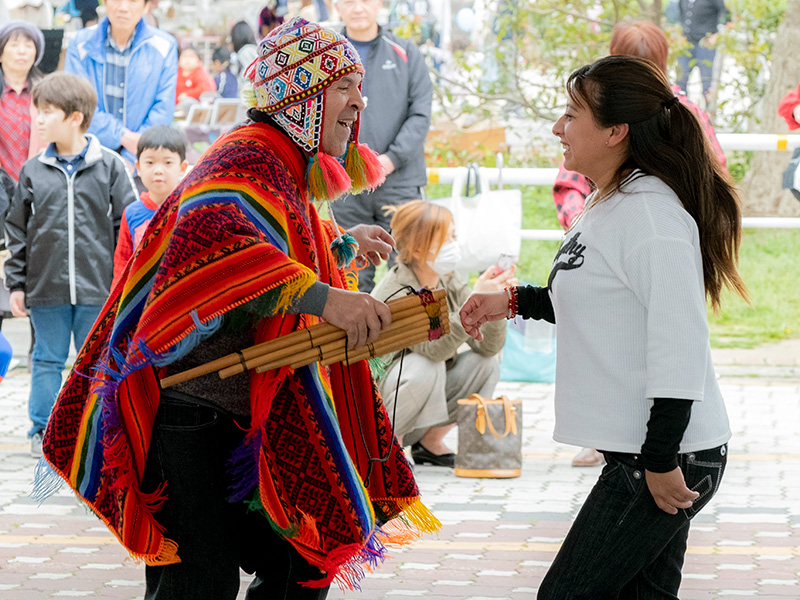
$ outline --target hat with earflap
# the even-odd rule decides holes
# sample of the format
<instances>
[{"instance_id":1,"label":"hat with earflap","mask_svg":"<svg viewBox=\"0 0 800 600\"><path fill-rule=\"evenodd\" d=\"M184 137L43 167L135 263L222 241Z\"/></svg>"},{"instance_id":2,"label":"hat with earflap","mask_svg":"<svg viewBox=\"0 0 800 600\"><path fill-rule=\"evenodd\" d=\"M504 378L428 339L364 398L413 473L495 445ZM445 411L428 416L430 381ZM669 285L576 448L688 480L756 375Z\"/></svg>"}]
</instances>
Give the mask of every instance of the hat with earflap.
<instances>
[{"instance_id":1,"label":"hat with earflap","mask_svg":"<svg viewBox=\"0 0 800 600\"><path fill-rule=\"evenodd\" d=\"M332 201L347 192L356 193L374 189L384 181L384 171L375 152L357 141L360 119L358 113L344 157L333 157L323 152L321 146L325 105L325 90L337 80L352 72L365 73L357 52L345 37L304 19L298 17L272 31L259 45L259 55L244 75L253 82L254 105L256 109L270 115L272 119L309 157L308 174L309 191L315 199Z\"/></svg>"}]
</instances>

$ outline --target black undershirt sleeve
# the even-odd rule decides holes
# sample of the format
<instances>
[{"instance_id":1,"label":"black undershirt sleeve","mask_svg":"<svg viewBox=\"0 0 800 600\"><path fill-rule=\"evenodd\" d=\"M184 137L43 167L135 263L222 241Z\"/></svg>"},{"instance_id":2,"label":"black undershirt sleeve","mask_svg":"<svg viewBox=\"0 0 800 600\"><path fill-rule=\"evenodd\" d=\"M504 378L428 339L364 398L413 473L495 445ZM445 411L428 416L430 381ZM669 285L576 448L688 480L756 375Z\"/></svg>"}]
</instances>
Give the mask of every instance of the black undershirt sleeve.
<instances>
[{"instance_id":1,"label":"black undershirt sleeve","mask_svg":"<svg viewBox=\"0 0 800 600\"><path fill-rule=\"evenodd\" d=\"M678 466L677 459L678 450L691 416L693 400L666 398L655 398L647 425L646 438L641 450L641 455L645 469L657 473L665 473L673 470Z\"/></svg>"},{"instance_id":2,"label":"black undershirt sleeve","mask_svg":"<svg viewBox=\"0 0 800 600\"><path fill-rule=\"evenodd\" d=\"M548 287L526 286L517 286L518 304L518 314L525 319L532 319L543 320L555 324L555 318L554 311Z\"/></svg>"}]
</instances>

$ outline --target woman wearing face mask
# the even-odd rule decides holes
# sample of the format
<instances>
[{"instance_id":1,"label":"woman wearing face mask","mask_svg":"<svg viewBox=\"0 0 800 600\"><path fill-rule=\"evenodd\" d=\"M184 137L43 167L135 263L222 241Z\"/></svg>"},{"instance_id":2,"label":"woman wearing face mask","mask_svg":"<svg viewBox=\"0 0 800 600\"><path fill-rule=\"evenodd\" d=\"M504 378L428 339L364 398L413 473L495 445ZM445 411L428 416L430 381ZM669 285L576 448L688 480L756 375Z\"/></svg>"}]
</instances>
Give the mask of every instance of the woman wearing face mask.
<instances>
[{"instance_id":1,"label":"woman wearing face mask","mask_svg":"<svg viewBox=\"0 0 800 600\"><path fill-rule=\"evenodd\" d=\"M413 460L417 464L454 467L455 455L443 442L444 435L455 425L458 399L477 393L491 398L500 375L496 355L502 349L505 339L505 323L492 323L485 327L483 341L473 340L465 331L458 319L458 312L470 293L469 285L454 272L461 258L459 248L455 238L452 214L444 208L418 199L397 207L386 207L389 214L394 213L391 224L398 254L396 263L372 291L372 296L383 301L407 294L409 288L446 289L450 319L450 333L437 340L411 346L402 359L400 352L382 358L389 364L378 385L396 434L402 445L411 446ZM515 266L501 273L493 266L479 277L474 287L475 291L486 292L502 291L506 286L516 285ZM459 347L467 341L469 350L458 352Z\"/></svg>"}]
</instances>

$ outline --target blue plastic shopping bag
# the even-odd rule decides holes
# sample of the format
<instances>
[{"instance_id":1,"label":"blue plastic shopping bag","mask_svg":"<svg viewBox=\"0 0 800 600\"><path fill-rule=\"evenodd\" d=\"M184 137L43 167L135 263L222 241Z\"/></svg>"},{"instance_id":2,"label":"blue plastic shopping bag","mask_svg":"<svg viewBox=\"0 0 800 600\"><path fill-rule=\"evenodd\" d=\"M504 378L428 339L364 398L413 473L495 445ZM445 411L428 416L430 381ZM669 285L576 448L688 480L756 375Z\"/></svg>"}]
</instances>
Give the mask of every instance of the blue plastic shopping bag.
<instances>
[{"instance_id":1,"label":"blue plastic shopping bag","mask_svg":"<svg viewBox=\"0 0 800 600\"><path fill-rule=\"evenodd\" d=\"M505 344L503 348L500 375L501 381L517 381L551 383L555 381L556 361L556 348L555 325L539 320L526 320L519 317L508 321Z\"/></svg>"}]
</instances>

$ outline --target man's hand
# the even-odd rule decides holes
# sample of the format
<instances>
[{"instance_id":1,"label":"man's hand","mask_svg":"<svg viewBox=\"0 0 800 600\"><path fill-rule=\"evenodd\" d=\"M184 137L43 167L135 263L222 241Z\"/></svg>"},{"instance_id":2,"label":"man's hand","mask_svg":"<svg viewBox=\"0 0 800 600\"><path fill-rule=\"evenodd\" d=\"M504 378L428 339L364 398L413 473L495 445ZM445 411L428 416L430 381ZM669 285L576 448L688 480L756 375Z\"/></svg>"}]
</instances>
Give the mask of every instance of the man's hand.
<instances>
[{"instance_id":1,"label":"man's hand","mask_svg":"<svg viewBox=\"0 0 800 600\"><path fill-rule=\"evenodd\" d=\"M136 157L138 148L137 149L138 144L141 134L127 130L122 136L120 141L121 145Z\"/></svg>"},{"instance_id":2,"label":"man's hand","mask_svg":"<svg viewBox=\"0 0 800 600\"><path fill-rule=\"evenodd\" d=\"M355 226L348 230L348 233L355 238L359 245L359 251L358 256L362 256L369 260L373 265L379 265L382 259L386 261L395 245L395 241L392 236L381 227L377 225L360 224Z\"/></svg>"},{"instance_id":3,"label":"man's hand","mask_svg":"<svg viewBox=\"0 0 800 600\"><path fill-rule=\"evenodd\" d=\"M479 341L484 338L480 330L481 325L488 321L494 321L506 318L508 313L508 294L504 291L486 293L473 293L468 299L459 312L460 321L467 334Z\"/></svg>"},{"instance_id":4,"label":"man's hand","mask_svg":"<svg viewBox=\"0 0 800 600\"><path fill-rule=\"evenodd\" d=\"M365 293L345 290L331 287L329 291L327 300L321 317L326 321L342 329L347 333L348 349L354 349L375 341L382 330L389 326L391 322L391 311L387 305Z\"/></svg>"},{"instance_id":5,"label":"man's hand","mask_svg":"<svg viewBox=\"0 0 800 600\"><path fill-rule=\"evenodd\" d=\"M11 292L9 301L11 313L15 317L26 317L28 314L25 308L25 292L20 290Z\"/></svg>"},{"instance_id":6,"label":"man's hand","mask_svg":"<svg viewBox=\"0 0 800 600\"><path fill-rule=\"evenodd\" d=\"M378 157L379 161L384 168L385 172L387 176L395 170L395 166L391 159L385 154L380 154Z\"/></svg>"},{"instance_id":7,"label":"man's hand","mask_svg":"<svg viewBox=\"0 0 800 600\"><path fill-rule=\"evenodd\" d=\"M687 487L680 467L666 473L657 473L645 470L645 477L647 485L658 507L669 514L677 514L679 508L686 509L691 507L693 500L699 497L699 493L691 490Z\"/></svg>"}]
</instances>

